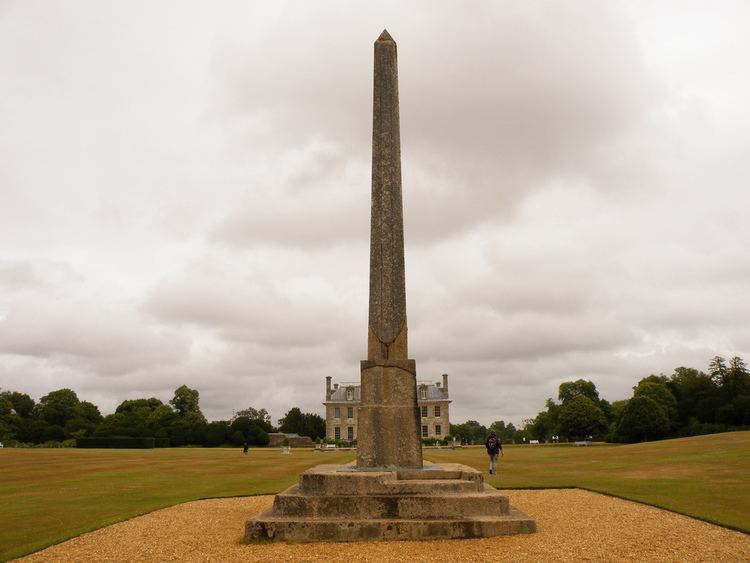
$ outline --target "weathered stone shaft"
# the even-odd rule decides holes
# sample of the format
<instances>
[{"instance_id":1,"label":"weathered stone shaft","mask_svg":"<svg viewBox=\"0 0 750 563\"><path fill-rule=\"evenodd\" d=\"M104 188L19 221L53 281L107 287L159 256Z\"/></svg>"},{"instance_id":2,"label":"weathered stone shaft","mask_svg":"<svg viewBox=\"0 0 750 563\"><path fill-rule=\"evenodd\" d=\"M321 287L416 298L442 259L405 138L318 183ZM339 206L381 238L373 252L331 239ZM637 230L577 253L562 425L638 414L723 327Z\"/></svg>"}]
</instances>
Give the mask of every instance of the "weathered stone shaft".
<instances>
[{"instance_id":1,"label":"weathered stone shaft","mask_svg":"<svg viewBox=\"0 0 750 563\"><path fill-rule=\"evenodd\" d=\"M420 436L420 414L417 402L416 381L416 369L414 360L376 360L361 362L361 400L358 412L358 428L357 467L361 469L372 468L422 468L422 446Z\"/></svg>"},{"instance_id":2,"label":"weathered stone shaft","mask_svg":"<svg viewBox=\"0 0 750 563\"><path fill-rule=\"evenodd\" d=\"M407 342L403 221L400 150L399 104L397 58L397 46L385 30L374 44L374 79L372 167L371 237L368 354L368 360L385 359L408 360Z\"/></svg>"},{"instance_id":3,"label":"weathered stone shaft","mask_svg":"<svg viewBox=\"0 0 750 563\"><path fill-rule=\"evenodd\" d=\"M375 468L422 468L421 420L416 395L416 370L414 361L408 359L405 284L404 248L400 153L397 46L385 30L374 44L374 80L371 225L370 286L368 341L368 359L361 364L361 401L358 413L357 468L367 470Z\"/></svg>"}]
</instances>

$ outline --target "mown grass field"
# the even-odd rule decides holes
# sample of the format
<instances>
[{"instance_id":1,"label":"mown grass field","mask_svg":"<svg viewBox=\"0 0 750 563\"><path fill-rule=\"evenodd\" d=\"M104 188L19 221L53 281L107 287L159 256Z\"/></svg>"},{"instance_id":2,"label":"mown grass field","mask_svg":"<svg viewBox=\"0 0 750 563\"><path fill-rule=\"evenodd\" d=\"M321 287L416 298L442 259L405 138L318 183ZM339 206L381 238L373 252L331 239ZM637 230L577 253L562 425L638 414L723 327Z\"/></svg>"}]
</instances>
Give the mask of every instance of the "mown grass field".
<instances>
[{"instance_id":1,"label":"mown grass field","mask_svg":"<svg viewBox=\"0 0 750 563\"><path fill-rule=\"evenodd\" d=\"M240 449L187 448L140 450L62 449L6 449L0 450L0 561L35 551L64 539L157 509L196 499L276 493L296 482L298 474L311 466L321 463L345 463L353 458L352 452L318 453L293 450L293 455L282 455L278 449L252 449L246 457Z\"/></svg>"},{"instance_id":2,"label":"mown grass field","mask_svg":"<svg viewBox=\"0 0 750 563\"><path fill-rule=\"evenodd\" d=\"M245 457L239 449L186 449L126 450L88 450L0 449L0 559L5 561L88 531L163 507L201 498L275 493L295 482L300 471L320 463L346 463L354 458L353 452L317 453L295 450L289 457L274 449L253 450ZM647 503L750 532L750 431L624 446L573 447L564 445L506 446L497 478L486 474L486 455L481 447L452 450L424 450L427 461L464 463L485 471L488 481L499 488L580 487Z\"/></svg>"},{"instance_id":3,"label":"mown grass field","mask_svg":"<svg viewBox=\"0 0 750 563\"><path fill-rule=\"evenodd\" d=\"M589 447L574 447L567 445L546 445L506 446L497 477L487 475L486 455L483 448L470 448L457 451L427 450L425 458L435 462L453 461L469 465L485 471L486 481L498 488L530 488L579 487L657 506L750 533L750 432L728 433L629 445L597 445Z\"/></svg>"}]
</instances>

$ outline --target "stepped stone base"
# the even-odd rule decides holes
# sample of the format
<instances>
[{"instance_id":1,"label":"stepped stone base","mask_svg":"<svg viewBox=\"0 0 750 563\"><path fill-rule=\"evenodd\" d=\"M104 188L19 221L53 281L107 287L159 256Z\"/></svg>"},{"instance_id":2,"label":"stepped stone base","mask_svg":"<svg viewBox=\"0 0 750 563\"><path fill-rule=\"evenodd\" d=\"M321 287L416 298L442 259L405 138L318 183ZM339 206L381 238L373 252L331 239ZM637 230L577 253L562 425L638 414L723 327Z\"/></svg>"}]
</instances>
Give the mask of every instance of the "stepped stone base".
<instances>
[{"instance_id":1,"label":"stepped stone base","mask_svg":"<svg viewBox=\"0 0 750 563\"><path fill-rule=\"evenodd\" d=\"M350 466L319 465L302 473L298 484L277 495L272 508L246 522L245 541L271 540L295 542L328 541L399 540L470 538L536 532L536 523L532 518L509 505L508 498L484 482L482 474L473 468L458 464L427 465L421 470L363 471Z\"/></svg>"}]
</instances>

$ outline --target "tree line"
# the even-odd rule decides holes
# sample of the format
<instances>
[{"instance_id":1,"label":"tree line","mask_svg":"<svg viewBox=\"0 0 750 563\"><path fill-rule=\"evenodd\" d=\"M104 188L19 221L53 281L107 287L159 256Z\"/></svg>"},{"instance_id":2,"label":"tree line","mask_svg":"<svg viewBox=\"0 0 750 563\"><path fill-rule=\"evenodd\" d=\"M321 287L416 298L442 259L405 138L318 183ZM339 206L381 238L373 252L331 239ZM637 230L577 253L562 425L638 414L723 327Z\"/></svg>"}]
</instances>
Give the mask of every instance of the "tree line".
<instances>
[{"instance_id":1,"label":"tree line","mask_svg":"<svg viewBox=\"0 0 750 563\"><path fill-rule=\"evenodd\" d=\"M499 419L486 427L476 420L451 425L450 435L443 442L483 443L489 430L493 429L505 443L520 443L535 440L550 442L555 437L560 441L591 439L625 443L712 433L750 428L750 374L743 359L736 356L728 360L717 355L710 361L707 372L680 366L670 375L650 375L640 380L634 388L632 397L611 403L600 397L594 382L580 379L559 384L557 402L547 398L544 410L518 427ZM273 427L268 411L251 407L234 413L230 419L208 422L199 407L199 392L182 384L167 405L157 398L130 399L122 402L112 414L103 417L96 405L79 399L72 389L60 389L49 393L36 402L29 395L15 391L0 391L0 441L10 444L70 444L78 437L150 437L168 440L171 446L195 445L210 446L250 444L261 447L269 443L268 433L277 431L309 436L314 440L326 438L325 421L321 416L292 407Z\"/></svg>"},{"instance_id":2,"label":"tree line","mask_svg":"<svg viewBox=\"0 0 750 563\"><path fill-rule=\"evenodd\" d=\"M36 403L28 394L8 390L0 392L0 440L7 445L72 445L77 438L102 437L152 438L167 440L170 446L196 445L201 446L243 445L266 446L269 442L269 433L278 431L309 436L314 440L325 437L325 420L315 413L304 413L297 407L290 409L278 423L278 427L273 426L268 412L264 409L249 408L235 412L230 419L208 422L199 407L199 391L183 385L175 390L173 398L166 404L156 398L129 399L122 402L111 415L102 416L97 406L87 401L81 401L73 390L65 388L50 392Z\"/></svg>"},{"instance_id":3,"label":"tree line","mask_svg":"<svg viewBox=\"0 0 750 563\"><path fill-rule=\"evenodd\" d=\"M719 355L710 360L707 373L693 368L677 367L669 377L663 374L644 377L633 388L632 398L611 402L601 398L593 382L581 379L562 383L558 388L558 402L548 398L544 409L532 419L525 420L520 428L509 431L504 423L493 423L498 434L516 443L533 439L548 442L555 436L561 441L592 439L623 443L630 443L676 437L682 437L737 430L750 429L750 374L743 359L736 356L727 361ZM474 426L475 440L482 434Z\"/></svg>"}]
</instances>

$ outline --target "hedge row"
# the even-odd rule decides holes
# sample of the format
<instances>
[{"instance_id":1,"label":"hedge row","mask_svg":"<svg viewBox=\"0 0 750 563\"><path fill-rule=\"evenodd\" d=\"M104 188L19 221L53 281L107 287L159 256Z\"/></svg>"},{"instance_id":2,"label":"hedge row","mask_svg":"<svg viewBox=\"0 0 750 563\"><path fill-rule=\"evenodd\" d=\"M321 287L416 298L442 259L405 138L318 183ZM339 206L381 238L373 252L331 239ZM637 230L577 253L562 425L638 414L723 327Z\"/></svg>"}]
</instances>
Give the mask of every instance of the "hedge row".
<instances>
[{"instance_id":1,"label":"hedge row","mask_svg":"<svg viewBox=\"0 0 750 563\"><path fill-rule=\"evenodd\" d=\"M157 439L150 437L90 437L86 438L80 438L76 439L76 448L130 448L147 449L154 448L157 444ZM168 438L159 438L159 447L168 447L169 443ZM167 445L161 445L165 439Z\"/></svg>"}]
</instances>

